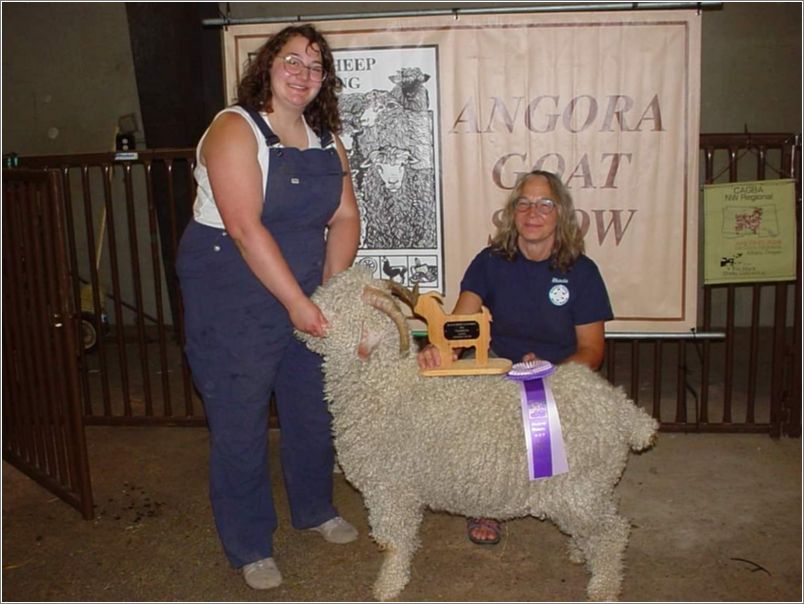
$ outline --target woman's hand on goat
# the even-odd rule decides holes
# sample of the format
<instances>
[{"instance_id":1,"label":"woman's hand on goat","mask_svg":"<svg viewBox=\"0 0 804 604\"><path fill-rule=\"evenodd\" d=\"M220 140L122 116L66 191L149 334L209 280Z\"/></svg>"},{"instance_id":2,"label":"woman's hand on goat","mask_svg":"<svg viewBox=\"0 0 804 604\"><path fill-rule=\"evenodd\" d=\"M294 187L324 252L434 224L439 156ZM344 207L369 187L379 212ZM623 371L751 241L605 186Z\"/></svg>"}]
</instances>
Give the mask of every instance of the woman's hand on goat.
<instances>
[{"instance_id":1,"label":"woman's hand on goat","mask_svg":"<svg viewBox=\"0 0 804 604\"><path fill-rule=\"evenodd\" d=\"M417 355L418 364L421 370L434 369L440 367L441 363L440 353L437 347L432 344L427 344ZM459 354L458 350L452 349L452 360L454 361L458 359Z\"/></svg>"},{"instance_id":2,"label":"woman's hand on goat","mask_svg":"<svg viewBox=\"0 0 804 604\"><path fill-rule=\"evenodd\" d=\"M295 328L305 333L318 337L325 337L328 326L328 321L319 307L308 298L304 298L295 303L289 311L289 316Z\"/></svg>"},{"instance_id":3,"label":"woman's hand on goat","mask_svg":"<svg viewBox=\"0 0 804 604\"><path fill-rule=\"evenodd\" d=\"M436 368L440 366L440 354L438 349L432 344L427 344L417 355L417 360L420 370L426 370Z\"/></svg>"}]
</instances>

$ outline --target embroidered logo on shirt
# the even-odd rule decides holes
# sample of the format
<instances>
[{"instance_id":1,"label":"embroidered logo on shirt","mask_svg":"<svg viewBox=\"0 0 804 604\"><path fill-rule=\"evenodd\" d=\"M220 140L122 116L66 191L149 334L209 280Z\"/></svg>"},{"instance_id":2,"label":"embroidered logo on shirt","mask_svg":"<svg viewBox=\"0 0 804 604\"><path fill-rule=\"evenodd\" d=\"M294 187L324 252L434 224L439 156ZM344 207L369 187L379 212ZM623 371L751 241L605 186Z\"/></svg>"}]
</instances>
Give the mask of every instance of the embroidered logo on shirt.
<instances>
[{"instance_id":1,"label":"embroidered logo on shirt","mask_svg":"<svg viewBox=\"0 0 804 604\"><path fill-rule=\"evenodd\" d=\"M548 294L549 300L556 306L562 306L568 302L570 297L570 293L567 287L563 285L556 285L551 288Z\"/></svg>"}]
</instances>

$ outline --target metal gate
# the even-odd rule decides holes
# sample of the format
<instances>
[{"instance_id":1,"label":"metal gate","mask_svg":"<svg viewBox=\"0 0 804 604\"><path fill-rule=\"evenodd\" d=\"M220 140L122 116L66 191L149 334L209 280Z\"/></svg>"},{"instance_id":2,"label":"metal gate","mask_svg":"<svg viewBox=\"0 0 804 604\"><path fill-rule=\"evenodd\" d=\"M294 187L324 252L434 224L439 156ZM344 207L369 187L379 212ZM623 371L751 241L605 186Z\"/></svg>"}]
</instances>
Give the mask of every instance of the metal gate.
<instances>
[{"instance_id":1,"label":"metal gate","mask_svg":"<svg viewBox=\"0 0 804 604\"><path fill-rule=\"evenodd\" d=\"M93 517L93 506L89 469L78 385L79 368L76 354L77 318L64 235L65 214L60 175L56 171L3 170L2 234L3 316L3 459L79 510L87 520Z\"/></svg>"},{"instance_id":2,"label":"metal gate","mask_svg":"<svg viewBox=\"0 0 804 604\"><path fill-rule=\"evenodd\" d=\"M75 271L72 276L74 292L89 286L93 302L87 310L100 322L105 307L115 315L96 351L83 353L80 377L84 419L86 423L141 425L198 425L204 422L203 407L192 387L188 368L181 351L181 305L178 295L172 313L163 310L163 290L177 291L172 259L194 195L193 171L195 160L193 149L141 151L119 162L113 153L22 158L23 167L59 168L67 201L67 243ZM703 135L700 139L701 183L778 178L795 178L799 259L797 280L783 283L699 287L701 315L697 331L687 334L608 334L604 375L660 420L662 431L749 432L796 436L801 434L801 278L800 274L801 166L799 136L790 134ZM101 265L80 250L95 250L99 234L106 249ZM105 231L99 228L100 214L110 217ZM747 321L740 323L738 311L747 308ZM760 311L772 308L770 320ZM157 292L149 301L146 292Z\"/></svg>"}]
</instances>

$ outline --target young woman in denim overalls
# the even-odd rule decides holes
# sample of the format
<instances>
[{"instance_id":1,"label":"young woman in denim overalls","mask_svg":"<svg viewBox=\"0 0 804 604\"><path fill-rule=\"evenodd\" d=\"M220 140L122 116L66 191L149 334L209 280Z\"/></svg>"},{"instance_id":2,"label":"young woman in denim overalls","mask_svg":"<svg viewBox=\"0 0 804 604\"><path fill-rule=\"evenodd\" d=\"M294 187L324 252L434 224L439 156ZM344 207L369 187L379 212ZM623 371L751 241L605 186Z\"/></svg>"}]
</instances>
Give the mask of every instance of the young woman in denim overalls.
<instances>
[{"instance_id":1,"label":"young woman in denim overalls","mask_svg":"<svg viewBox=\"0 0 804 604\"><path fill-rule=\"evenodd\" d=\"M231 565L242 569L246 583L257 590L279 586L282 577L273 560L272 535L277 525L266 455L269 399L275 393L281 431L281 460L294 528L317 530L330 542L346 543L358 537L355 528L339 516L332 503L332 475L334 459L329 416L323 396L320 359L293 337L293 328L320 337L326 333L327 319L309 297L320 283L352 264L359 240L359 217L344 148L335 134L340 128L333 57L325 40L312 26L290 26L270 38L252 61L238 88L238 104L219 113L199 143L195 177L199 184L193 219L180 240L177 264L185 311L186 351L195 383L203 399L210 430L210 497L220 539Z\"/></svg>"}]
</instances>

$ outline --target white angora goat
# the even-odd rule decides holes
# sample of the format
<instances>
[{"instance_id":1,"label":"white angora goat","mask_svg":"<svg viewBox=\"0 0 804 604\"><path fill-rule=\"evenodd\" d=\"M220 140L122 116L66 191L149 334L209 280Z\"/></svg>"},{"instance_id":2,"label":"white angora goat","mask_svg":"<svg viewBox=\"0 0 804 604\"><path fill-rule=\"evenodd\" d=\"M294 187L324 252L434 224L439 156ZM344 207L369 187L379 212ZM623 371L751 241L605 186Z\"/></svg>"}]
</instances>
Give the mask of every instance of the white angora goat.
<instances>
[{"instance_id":1,"label":"white angora goat","mask_svg":"<svg viewBox=\"0 0 804 604\"><path fill-rule=\"evenodd\" d=\"M328 335L320 339L298 334L310 348L324 357L325 392L332 415L335 447L344 475L363 495L374 539L385 551L385 558L373 592L380 601L397 597L409 580L411 559L419 544L418 531L425 508L473 517L488 517L504 520L528 515L553 521L570 537L569 555L572 562L585 562L592 576L587 589L591 600L615 600L620 591L630 524L617 510L612 491L622 475L630 449L641 450L652 445L658 423L627 399L623 391L585 367L574 364L560 366L549 379L560 415L570 472L532 482L529 478L518 384L502 376L420 377L415 356L408 352L410 336L405 318L390 296L387 283L375 279L363 267L354 267L334 277L312 296L330 322ZM485 418L480 425L474 420L479 414Z\"/></svg>"}]
</instances>

